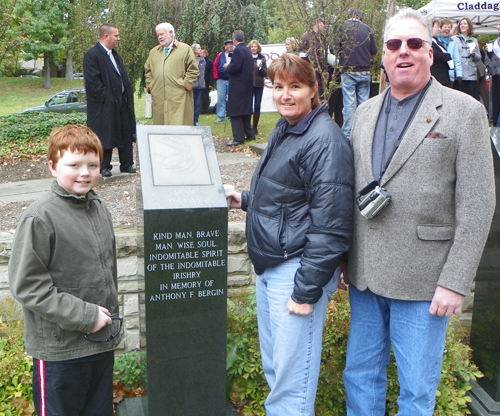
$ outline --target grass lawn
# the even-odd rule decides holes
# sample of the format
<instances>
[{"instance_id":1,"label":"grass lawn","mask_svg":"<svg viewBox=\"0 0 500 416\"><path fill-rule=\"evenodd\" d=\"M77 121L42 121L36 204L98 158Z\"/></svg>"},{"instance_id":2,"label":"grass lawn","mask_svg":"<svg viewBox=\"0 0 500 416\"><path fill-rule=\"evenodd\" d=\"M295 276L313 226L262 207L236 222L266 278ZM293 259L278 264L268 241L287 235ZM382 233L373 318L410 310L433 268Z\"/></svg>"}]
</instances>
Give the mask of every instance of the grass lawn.
<instances>
[{"instance_id":1,"label":"grass lawn","mask_svg":"<svg viewBox=\"0 0 500 416\"><path fill-rule=\"evenodd\" d=\"M61 78L51 78L52 89L48 90L43 89L43 78L26 78L0 77L0 116L5 116L20 112L27 108L35 106L41 105L53 95L65 89L84 88L83 80L74 80L66 81ZM231 123L227 121L226 125L213 123L217 119L216 115L200 115L199 121L200 125L210 127L213 135L219 136L225 138L232 139ZM259 127L261 141L266 141L271 133L280 117L278 113L263 113L260 118ZM135 111L138 124L147 124L153 121L144 119L145 99L144 94L140 99L136 92L135 102Z\"/></svg>"}]
</instances>

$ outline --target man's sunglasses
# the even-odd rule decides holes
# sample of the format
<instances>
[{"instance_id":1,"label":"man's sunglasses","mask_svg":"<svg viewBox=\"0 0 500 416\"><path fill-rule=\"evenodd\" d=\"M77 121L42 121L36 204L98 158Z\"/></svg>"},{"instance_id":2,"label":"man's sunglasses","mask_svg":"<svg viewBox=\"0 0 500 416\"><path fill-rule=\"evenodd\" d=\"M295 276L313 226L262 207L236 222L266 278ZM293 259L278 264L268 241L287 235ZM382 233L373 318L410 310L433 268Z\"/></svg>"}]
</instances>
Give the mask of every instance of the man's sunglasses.
<instances>
[{"instance_id":1,"label":"man's sunglasses","mask_svg":"<svg viewBox=\"0 0 500 416\"><path fill-rule=\"evenodd\" d=\"M429 43L428 41L418 38L411 38L405 41L408 47L409 48L413 50L417 50L423 47L423 42ZM386 45L387 49L392 51L396 51L400 49L403 42L403 40L399 39L388 39L390 40L386 41Z\"/></svg>"}]
</instances>

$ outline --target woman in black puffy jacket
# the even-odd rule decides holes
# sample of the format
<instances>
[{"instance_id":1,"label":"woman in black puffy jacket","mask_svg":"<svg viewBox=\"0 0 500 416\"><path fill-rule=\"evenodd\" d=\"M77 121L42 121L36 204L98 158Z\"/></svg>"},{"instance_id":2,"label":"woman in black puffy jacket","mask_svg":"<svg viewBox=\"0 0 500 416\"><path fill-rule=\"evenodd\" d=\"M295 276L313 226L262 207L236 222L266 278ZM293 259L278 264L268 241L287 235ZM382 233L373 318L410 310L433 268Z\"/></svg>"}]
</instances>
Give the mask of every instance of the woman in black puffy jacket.
<instances>
[{"instance_id":1,"label":"woman in black puffy jacket","mask_svg":"<svg viewBox=\"0 0 500 416\"><path fill-rule=\"evenodd\" d=\"M349 142L328 114L328 105L320 103L314 69L308 62L292 54L287 54L273 61L267 73L273 84L273 96L277 109L283 117L278 123L269 140L269 144L254 173L250 190L242 193L229 192L230 207L247 211L246 233L249 255L258 275L256 284L259 336L264 372L271 390L265 404L267 416L298 415L314 416L314 403L320 366L322 335L327 305L338 284L340 258L349 249L354 201L353 190L353 158Z\"/></svg>"}]
</instances>

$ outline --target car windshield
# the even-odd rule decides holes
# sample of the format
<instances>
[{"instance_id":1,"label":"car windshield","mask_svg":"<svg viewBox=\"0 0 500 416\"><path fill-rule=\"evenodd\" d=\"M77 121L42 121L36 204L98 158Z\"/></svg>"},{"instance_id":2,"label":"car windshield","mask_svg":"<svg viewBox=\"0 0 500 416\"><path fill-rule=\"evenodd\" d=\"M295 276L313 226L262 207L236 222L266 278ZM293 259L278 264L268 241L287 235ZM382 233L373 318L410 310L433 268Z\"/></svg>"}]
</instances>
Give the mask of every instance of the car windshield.
<instances>
[{"instance_id":1,"label":"car windshield","mask_svg":"<svg viewBox=\"0 0 500 416\"><path fill-rule=\"evenodd\" d=\"M56 95L49 99L46 104L47 105L49 106L62 104L66 103L68 96L68 94L56 94Z\"/></svg>"}]
</instances>

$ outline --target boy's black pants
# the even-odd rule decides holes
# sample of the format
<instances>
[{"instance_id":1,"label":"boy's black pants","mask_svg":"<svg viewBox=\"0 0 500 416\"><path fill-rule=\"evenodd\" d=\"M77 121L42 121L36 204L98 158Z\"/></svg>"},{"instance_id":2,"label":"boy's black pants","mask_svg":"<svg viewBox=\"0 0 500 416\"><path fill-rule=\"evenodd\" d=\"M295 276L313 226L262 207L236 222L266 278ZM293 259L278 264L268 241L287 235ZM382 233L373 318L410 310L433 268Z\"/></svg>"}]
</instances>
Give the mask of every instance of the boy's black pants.
<instances>
[{"instance_id":1,"label":"boy's black pants","mask_svg":"<svg viewBox=\"0 0 500 416\"><path fill-rule=\"evenodd\" d=\"M113 416L113 378L114 350L103 353L74 360L58 361L43 361L33 358L33 397L37 416Z\"/></svg>"}]
</instances>

